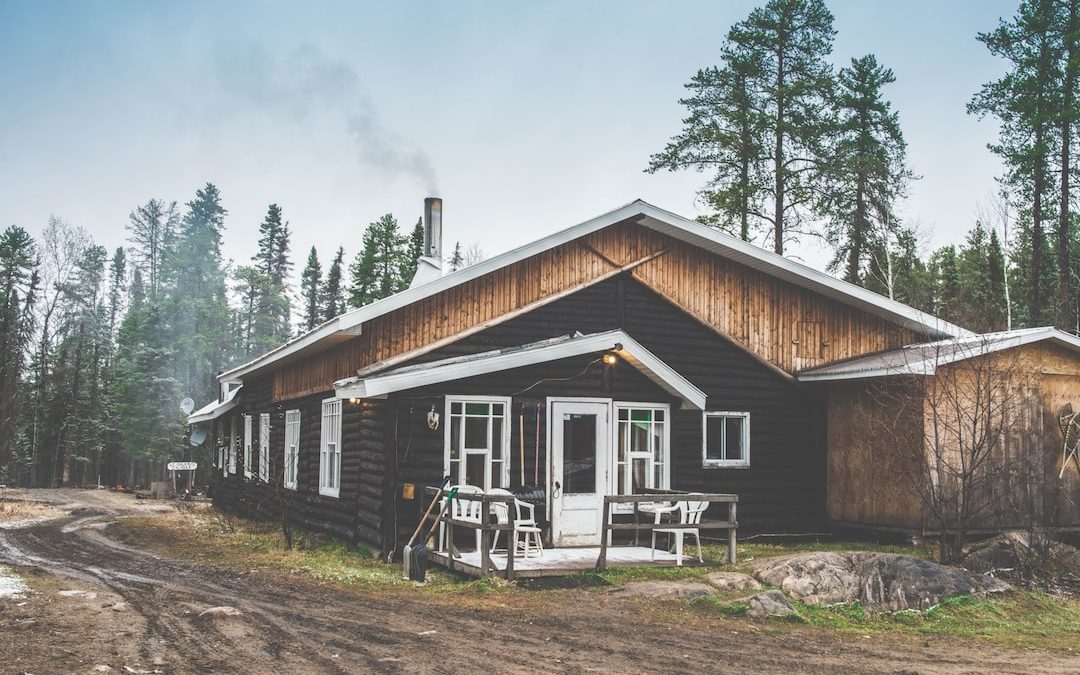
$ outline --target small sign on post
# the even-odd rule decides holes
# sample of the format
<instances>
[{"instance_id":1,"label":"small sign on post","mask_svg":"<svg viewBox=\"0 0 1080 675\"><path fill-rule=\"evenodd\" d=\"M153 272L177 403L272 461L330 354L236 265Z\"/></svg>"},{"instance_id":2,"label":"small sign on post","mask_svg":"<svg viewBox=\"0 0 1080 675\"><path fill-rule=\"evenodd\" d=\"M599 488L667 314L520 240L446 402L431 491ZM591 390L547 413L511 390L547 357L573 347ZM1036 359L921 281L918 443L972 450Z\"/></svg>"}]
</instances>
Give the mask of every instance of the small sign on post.
<instances>
[{"instance_id":1,"label":"small sign on post","mask_svg":"<svg viewBox=\"0 0 1080 675\"><path fill-rule=\"evenodd\" d=\"M172 472L173 492L177 493L176 482L176 477L175 472L180 471L187 471L194 472L198 466L197 462L181 461L176 461L172 462L168 462L166 467L168 471ZM188 494L190 494L193 486L193 474L189 474L188 487Z\"/></svg>"}]
</instances>

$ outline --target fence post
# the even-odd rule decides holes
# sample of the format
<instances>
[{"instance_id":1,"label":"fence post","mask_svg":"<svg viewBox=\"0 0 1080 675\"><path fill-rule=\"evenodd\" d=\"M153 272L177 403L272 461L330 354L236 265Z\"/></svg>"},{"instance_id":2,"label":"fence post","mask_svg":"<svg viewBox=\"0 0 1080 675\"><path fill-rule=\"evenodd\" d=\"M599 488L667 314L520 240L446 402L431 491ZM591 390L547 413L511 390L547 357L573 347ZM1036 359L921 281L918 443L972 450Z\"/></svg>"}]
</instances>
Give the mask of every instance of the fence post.
<instances>
[{"instance_id":1,"label":"fence post","mask_svg":"<svg viewBox=\"0 0 1080 675\"><path fill-rule=\"evenodd\" d=\"M607 554L610 516L609 515L610 505L609 498L605 495L602 518L602 531L600 553L596 565L596 571L601 572L606 571L606 558Z\"/></svg>"},{"instance_id":2,"label":"fence post","mask_svg":"<svg viewBox=\"0 0 1080 675\"><path fill-rule=\"evenodd\" d=\"M484 495L481 500L482 506L481 531L481 572L480 577L484 579L488 578L491 565L490 553L491 543L491 532L489 523L490 517L490 504L488 496Z\"/></svg>"},{"instance_id":3,"label":"fence post","mask_svg":"<svg viewBox=\"0 0 1080 675\"><path fill-rule=\"evenodd\" d=\"M728 544L728 563L733 565L736 561L736 529L737 525L736 512L736 502L729 502L729 520L730 526L728 530L729 539Z\"/></svg>"}]
</instances>

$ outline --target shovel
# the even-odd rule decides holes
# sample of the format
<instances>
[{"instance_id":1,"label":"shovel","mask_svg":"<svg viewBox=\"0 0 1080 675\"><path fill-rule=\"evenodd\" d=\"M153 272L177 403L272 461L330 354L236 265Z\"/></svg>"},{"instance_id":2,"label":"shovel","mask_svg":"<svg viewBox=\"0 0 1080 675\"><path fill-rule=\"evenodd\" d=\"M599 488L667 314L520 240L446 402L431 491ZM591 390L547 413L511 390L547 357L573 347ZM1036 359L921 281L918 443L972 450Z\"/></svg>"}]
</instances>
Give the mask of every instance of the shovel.
<instances>
[{"instance_id":1,"label":"shovel","mask_svg":"<svg viewBox=\"0 0 1080 675\"><path fill-rule=\"evenodd\" d=\"M428 530L427 534L421 539L421 543L413 547L410 556L410 566L408 570L408 577L414 581L425 582L429 548L426 543L431 537L438 522L446 512L458 492L458 488L455 486L449 490L445 501L436 519Z\"/></svg>"},{"instance_id":2,"label":"shovel","mask_svg":"<svg viewBox=\"0 0 1080 675\"><path fill-rule=\"evenodd\" d=\"M450 476L446 476L443 480L435 495L407 544L403 548L403 578L409 578L411 558L413 553L414 543L442 495L442 491L450 481Z\"/></svg>"}]
</instances>

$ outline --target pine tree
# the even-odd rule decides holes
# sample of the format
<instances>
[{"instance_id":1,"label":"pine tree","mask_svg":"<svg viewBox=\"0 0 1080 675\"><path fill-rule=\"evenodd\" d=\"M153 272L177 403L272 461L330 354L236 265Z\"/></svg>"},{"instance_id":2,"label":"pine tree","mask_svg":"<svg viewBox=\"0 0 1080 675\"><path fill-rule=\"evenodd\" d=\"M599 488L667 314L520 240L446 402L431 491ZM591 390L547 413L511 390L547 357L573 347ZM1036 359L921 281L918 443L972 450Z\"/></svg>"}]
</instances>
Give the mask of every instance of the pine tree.
<instances>
[{"instance_id":1,"label":"pine tree","mask_svg":"<svg viewBox=\"0 0 1080 675\"><path fill-rule=\"evenodd\" d=\"M425 254L424 247L424 230L423 219L420 218L410 233L407 245L407 249L402 258L402 267L401 276L407 285L411 282L416 272L419 258Z\"/></svg>"},{"instance_id":2,"label":"pine tree","mask_svg":"<svg viewBox=\"0 0 1080 675\"><path fill-rule=\"evenodd\" d=\"M292 265L288 256L290 237L288 223L283 221L281 208L276 204L271 204L260 228L260 235L257 252L252 259L255 270L264 278L258 285L259 290L252 339L256 351L268 351L287 339L291 335L290 318L291 305L287 284Z\"/></svg>"},{"instance_id":3,"label":"pine tree","mask_svg":"<svg viewBox=\"0 0 1080 675\"><path fill-rule=\"evenodd\" d=\"M770 230L773 250L782 256L786 242L800 234L804 213L823 188L820 168L826 163L826 146L833 129L829 105L833 87L832 71L828 61L834 37L833 18L822 0L770 0L730 29L723 49L724 67L700 72L689 86L694 95L683 101L691 109L683 133L675 137L665 151L654 157L649 169L689 167L717 172L705 192L706 201L719 210L716 221L732 230L737 220L740 236L749 237L753 228L743 215L748 214ZM767 156L767 163L759 164L761 155ZM771 200L770 207L757 207Z\"/></svg>"},{"instance_id":4,"label":"pine tree","mask_svg":"<svg viewBox=\"0 0 1080 675\"><path fill-rule=\"evenodd\" d=\"M882 87L896 81L892 71L880 65L873 55L851 60L851 65L840 70L838 77L837 105L839 117L831 157L824 172L828 179L828 189L821 203L821 210L830 220L825 234L834 248L834 257L830 264L830 270L843 269L843 278L852 283L863 284L864 272L874 239L891 239L900 225L894 213L895 202L904 195L911 176L905 165L906 146L896 113L882 95Z\"/></svg>"},{"instance_id":5,"label":"pine tree","mask_svg":"<svg viewBox=\"0 0 1080 675\"><path fill-rule=\"evenodd\" d=\"M353 307L359 307L389 296L405 288L410 280L402 277L402 270L406 268L402 261L408 253L407 238L400 234L396 220L391 214L387 214L370 224L364 234L362 250L358 254L350 268L352 280L349 290L349 304Z\"/></svg>"},{"instance_id":6,"label":"pine tree","mask_svg":"<svg viewBox=\"0 0 1080 675\"><path fill-rule=\"evenodd\" d=\"M999 140L988 147L1003 159L1006 169L1005 184L1014 189L1009 192L1026 200L1025 206L1028 246L1024 278L1028 279L1026 312L1029 325L1038 325L1044 322L1046 299L1056 297L1055 293L1045 294L1045 284L1049 274L1045 222L1049 217L1051 183L1049 160L1053 150L1052 124L1058 115L1060 70L1060 42L1055 32L1059 28L1053 0L1022 0L1016 14L1011 21L1003 21L994 31L978 34L991 53L1009 62L1010 71L1000 79L985 85L969 104L968 111L979 116L992 115L999 120Z\"/></svg>"},{"instance_id":7,"label":"pine tree","mask_svg":"<svg viewBox=\"0 0 1080 675\"><path fill-rule=\"evenodd\" d=\"M218 394L214 375L223 370L227 362L229 312L224 271L222 266L221 243L226 211L221 204L221 196L217 187L209 183L196 192L195 198L187 204L187 212L182 220L177 237L176 253L172 257L170 285L167 313L160 313L152 308L147 312L147 325L169 328L171 341L176 356L169 371L160 375L176 377L180 391L196 400L209 400ZM150 362L167 363L154 357Z\"/></svg>"},{"instance_id":8,"label":"pine tree","mask_svg":"<svg viewBox=\"0 0 1080 675\"><path fill-rule=\"evenodd\" d=\"M163 200L151 199L131 212L129 218L128 230L130 234L129 239L133 246L132 251L133 263L141 270L151 298L157 296L161 289L163 282L162 274L165 268L167 259L175 242L176 233L179 223L179 217L176 202L167 203Z\"/></svg>"},{"instance_id":9,"label":"pine tree","mask_svg":"<svg viewBox=\"0 0 1080 675\"><path fill-rule=\"evenodd\" d=\"M321 317L323 321L328 321L336 317L345 311L344 290L342 280L345 251L343 247L339 247L333 259L327 274L326 280L320 293L320 301Z\"/></svg>"},{"instance_id":10,"label":"pine tree","mask_svg":"<svg viewBox=\"0 0 1080 675\"><path fill-rule=\"evenodd\" d=\"M301 279L301 293L303 301L303 317L302 328L307 331L322 323L320 303L321 266L318 257L316 247L312 246L310 250L306 265L302 272Z\"/></svg>"},{"instance_id":11,"label":"pine tree","mask_svg":"<svg viewBox=\"0 0 1080 675\"><path fill-rule=\"evenodd\" d=\"M996 231L991 229L987 251L987 275L988 303L986 317L987 329L997 331L1007 329L1006 320L1005 265L1004 251Z\"/></svg>"},{"instance_id":12,"label":"pine tree","mask_svg":"<svg viewBox=\"0 0 1080 675\"><path fill-rule=\"evenodd\" d=\"M37 268L38 264L34 241L24 228L11 225L0 234L0 483L13 468L12 463L15 452L19 413L20 390L33 330L33 312L39 281Z\"/></svg>"},{"instance_id":13,"label":"pine tree","mask_svg":"<svg viewBox=\"0 0 1080 675\"><path fill-rule=\"evenodd\" d=\"M453 251L446 261L450 271L456 271L463 268L465 265L465 261L460 241L456 241Z\"/></svg>"},{"instance_id":14,"label":"pine tree","mask_svg":"<svg viewBox=\"0 0 1080 675\"><path fill-rule=\"evenodd\" d=\"M752 88L752 82L758 74L756 66L744 51L729 44L722 52L723 66L701 69L685 86L692 94L679 102L689 110L689 116L683 120L684 130L670 141L664 151L653 155L646 171L694 169L713 172L706 186L700 193L703 200L716 211L702 220L748 242L753 234L762 229L764 221L761 212L767 173L764 142L764 119Z\"/></svg>"}]
</instances>

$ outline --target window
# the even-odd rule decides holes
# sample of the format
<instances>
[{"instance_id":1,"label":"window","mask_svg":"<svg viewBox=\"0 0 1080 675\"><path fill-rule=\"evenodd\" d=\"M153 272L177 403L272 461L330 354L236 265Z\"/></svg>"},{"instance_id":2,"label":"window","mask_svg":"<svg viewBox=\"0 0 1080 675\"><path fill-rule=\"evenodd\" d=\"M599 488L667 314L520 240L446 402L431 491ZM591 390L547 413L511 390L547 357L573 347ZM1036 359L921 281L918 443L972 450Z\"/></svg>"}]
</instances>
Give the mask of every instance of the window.
<instances>
[{"instance_id":1,"label":"window","mask_svg":"<svg viewBox=\"0 0 1080 675\"><path fill-rule=\"evenodd\" d=\"M707 467L748 467L750 463L749 454L749 412L704 412L703 417L703 465Z\"/></svg>"},{"instance_id":2,"label":"window","mask_svg":"<svg viewBox=\"0 0 1080 675\"><path fill-rule=\"evenodd\" d=\"M239 434L237 417L233 416L231 422L231 434L229 438L228 459L228 473L235 475L237 467L237 450L239 443Z\"/></svg>"},{"instance_id":3,"label":"window","mask_svg":"<svg viewBox=\"0 0 1080 675\"><path fill-rule=\"evenodd\" d=\"M640 488L666 489L670 487L669 458L669 406L665 405L616 402L615 406L617 411L615 493L622 495L639 493Z\"/></svg>"},{"instance_id":4,"label":"window","mask_svg":"<svg viewBox=\"0 0 1080 675\"><path fill-rule=\"evenodd\" d=\"M510 429L506 421L511 399L499 397L447 397L447 408L450 412L449 423L444 426L445 432L444 470L451 478L452 484L469 484L487 489L509 487L509 462L507 457Z\"/></svg>"},{"instance_id":5,"label":"window","mask_svg":"<svg viewBox=\"0 0 1080 675\"><path fill-rule=\"evenodd\" d=\"M244 425L243 450L244 467L243 467L245 478L251 478L253 474L251 470L252 466L252 417L248 414L243 415Z\"/></svg>"},{"instance_id":6,"label":"window","mask_svg":"<svg viewBox=\"0 0 1080 675\"><path fill-rule=\"evenodd\" d=\"M301 416L299 409L285 411L285 420L284 464L283 487L295 490L297 485L298 449Z\"/></svg>"},{"instance_id":7,"label":"window","mask_svg":"<svg viewBox=\"0 0 1080 675\"><path fill-rule=\"evenodd\" d=\"M269 482L270 437L270 413L261 413L259 420L259 467L258 469L259 479L264 482Z\"/></svg>"},{"instance_id":8,"label":"window","mask_svg":"<svg viewBox=\"0 0 1080 675\"><path fill-rule=\"evenodd\" d=\"M322 410L321 444L320 461L320 495L339 497L340 483L341 449L340 444L342 403L341 399L328 399L323 401Z\"/></svg>"}]
</instances>

